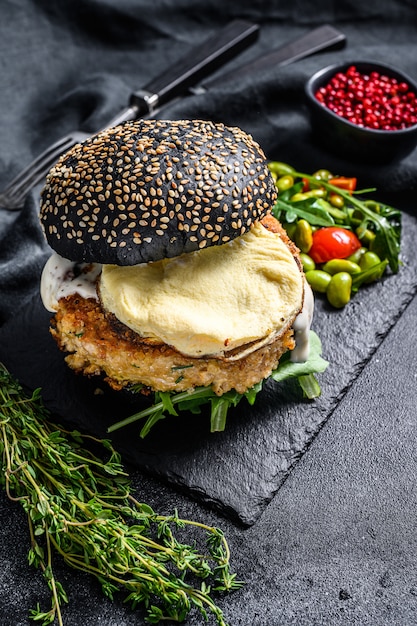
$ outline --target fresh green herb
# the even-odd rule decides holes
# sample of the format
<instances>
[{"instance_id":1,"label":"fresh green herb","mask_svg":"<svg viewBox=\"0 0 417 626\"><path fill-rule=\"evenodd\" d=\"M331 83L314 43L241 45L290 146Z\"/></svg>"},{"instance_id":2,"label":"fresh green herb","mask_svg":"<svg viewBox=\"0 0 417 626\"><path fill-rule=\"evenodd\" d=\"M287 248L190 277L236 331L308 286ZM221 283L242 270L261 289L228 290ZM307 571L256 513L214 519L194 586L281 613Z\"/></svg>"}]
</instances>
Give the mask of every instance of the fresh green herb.
<instances>
[{"instance_id":1,"label":"fresh green herb","mask_svg":"<svg viewBox=\"0 0 417 626\"><path fill-rule=\"evenodd\" d=\"M153 404L145 409L111 425L108 429L109 433L142 419L146 420L140 432L142 438L148 434L153 425L168 415L178 415L175 406L177 406L179 411L190 411L194 413L200 413L203 407L208 407L210 411L210 420L211 432L219 432L224 430L229 409L238 405L242 398L246 398L250 405L254 404L256 396L262 388L262 381L244 393L240 394L232 390L218 397L210 387L199 387L192 390L179 393L169 392L155 392ZM309 359L303 363L291 362L290 353L285 353L281 359L278 368L271 374L271 378L278 382L290 378L297 378L306 396L311 399L320 395L320 388L318 383L314 378L314 374L323 372L328 364L321 356L321 341L314 331L310 331L310 350Z\"/></svg>"},{"instance_id":2,"label":"fresh green herb","mask_svg":"<svg viewBox=\"0 0 417 626\"><path fill-rule=\"evenodd\" d=\"M277 382L292 378L303 379L308 376L314 376L314 374L322 372L327 368L328 363L321 356L322 349L321 342L318 336L314 331L310 331L310 351L308 360L305 362L295 362L291 360L291 353L287 352L281 358L278 368L271 374L271 378ZM313 399L318 396L314 392L313 395L307 395L308 399Z\"/></svg>"},{"instance_id":3,"label":"fresh green herb","mask_svg":"<svg viewBox=\"0 0 417 626\"><path fill-rule=\"evenodd\" d=\"M311 197L296 201L291 201L291 197L300 192L304 183L298 182L292 187L286 190L279 195L276 203L273 209L273 213L277 219L291 223L298 219L305 219L312 225L324 227L334 225L335 221L333 214L327 202L325 204L321 198Z\"/></svg>"},{"instance_id":4,"label":"fresh green herb","mask_svg":"<svg viewBox=\"0 0 417 626\"><path fill-rule=\"evenodd\" d=\"M361 285L371 279L377 274L378 276L382 276L388 263L387 259L380 263L368 269L352 275L352 291L353 293L357 292Z\"/></svg>"},{"instance_id":5,"label":"fresh green herb","mask_svg":"<svg viewBox=\"0 0 417 626\"><path fill-rule=\"evenodd\" d=\"M98 440L75 431L68 432L49 421L50 415L43 405L39 389L29 397L4 367L0 364L0 451L2 458L1 483L10 499L20 502L27 514L31 544L28 556L29 563L41 569L51 593L51 607L44 611L38 606L31 613L31 618L45 626L55 621L63 626L62 607L68 600L68 596L54 574L53 557L56 552L70 566L94 575L102 585L103 592L111 599L119 589L127 592L125 601L133 606L142 605L147 613L146 621L155 625L162 620L183 621L193 608L199 610L205 620L212 614L219 626L226 626L223 614L212 598L211 591L230 591L242 585L230 571L230 557L228 545L222 531L195 521L180 519L176 513L170 516L158 515L146 504L138 502L131 494L129 480L122 466L120 457L108 440ZM176 535L191 527L205 533L205 548L201 552L197 547L181 543ZM173 405L166 395L161 401L164 411L173 411ZM105 461L90 450L95 445L109 458Z\"/></svg>"}]
</instances>

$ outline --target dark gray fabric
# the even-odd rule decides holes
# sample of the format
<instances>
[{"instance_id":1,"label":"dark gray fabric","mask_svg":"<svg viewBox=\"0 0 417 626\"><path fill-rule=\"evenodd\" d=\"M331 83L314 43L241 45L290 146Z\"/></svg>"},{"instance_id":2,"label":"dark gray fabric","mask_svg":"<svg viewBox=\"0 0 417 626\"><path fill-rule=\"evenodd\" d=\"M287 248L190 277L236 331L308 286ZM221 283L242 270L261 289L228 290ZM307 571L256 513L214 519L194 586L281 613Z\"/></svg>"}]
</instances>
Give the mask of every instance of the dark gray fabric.
<instances>
[{"instance_id":1,"label":"dark gray fabric","mask_svg":"<svg viewBox=\"0 0 417 626\"><path fill-rule=\"evenodd\" d=\"M343 51L321 53L286 67L272 67L244 81L231 80L206 94L193 95L164 109L160 117L199 117L241 126L259 141L269 157L286 161L307 172L323 166L345 175L358 175L360 187L377 186L382 195L414 217L417 174L417 150L400 162L384 166L354 163L322 149L313 139L303 93L304 82L316 69L339 60L373 59L392 64L417 79L417 6L414 0L317 0L276 1L106 0L1 0L0 11L0 188L49 143L75 128L95 131L125 105L132 90L141 86L228 20L238 17L256 21L262 26L258 42L218 72L217 76L321 24L330 22L346 34L348 42ZM417 551L415 527L417 463L416 459L415 382L416 302L414 298L375 354L256 524L246 531L186 495L135 471L131 474L139 497L165 513L177 507L181 514L222 526L230 540L234 565L247 587L220 602L230 626L297 624L411 625L417 621ZM18 214L0 210L0 323L11 322L19 307L27 306L38 287L39 274L48 251L37 221L38 187ZM48 594L38 573L28 567L26 557L28 542L26 522L20 506L0 498L0 622L6 626L29 625L28 612L39 601L47 607ZM97 583L58 564L58 576L68 590L70 603L63 616L66 626L144 624L142 612L133 613L118 599L114 604L103 598ZM198 625L202 619L194 614L188 623Z\"/></svg>"}]
</instances>

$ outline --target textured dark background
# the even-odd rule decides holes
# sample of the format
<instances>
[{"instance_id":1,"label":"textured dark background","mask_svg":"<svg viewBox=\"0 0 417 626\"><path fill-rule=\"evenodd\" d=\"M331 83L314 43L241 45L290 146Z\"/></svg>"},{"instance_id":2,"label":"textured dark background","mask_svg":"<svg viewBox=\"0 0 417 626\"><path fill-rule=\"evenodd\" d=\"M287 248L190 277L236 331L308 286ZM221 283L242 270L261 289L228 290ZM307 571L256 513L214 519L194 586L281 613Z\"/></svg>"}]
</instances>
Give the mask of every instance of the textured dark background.
<instances>
[{"instance_id":1,"label":"textured dark background","mask_svg":"<svg viewBox=\"0 0 417 626\"><path fill-rule=\"evenodd\" d=\"M310 430L307 440L271 443L271 410L267 410L268 429L241 430L258 456L265 436L272 454L288 445L287 465L274 468L287 478L266 486L267 497L247 528L205 499L199 488L173 484L133 468L132 477L138 496L164 513L177 508L182 515L221 525L230 542L234 567L247 584L244 589L219 601L231 626L297 624L411 625L417 623L416 494L416 344L415 199L417 151L399 163L382 166L349 162L335 152L324 152L313 139L303 96L304 81L318 68L338 60L374 59L391 63L417 79L417 8L414 1L357 1L238 2L176 2L121 0L117 4L106 0L61 2L3 0L0 9L0 187L46 145L77 126L93 131L125 105L131 90L139 87L225 22L238 16L261 24L260 40L218 75L323 23L332 23L348 36L345 50L317 55L283 68L272 67L244 81L228 81L208 94L192 96L165 109L165 117L202 117L242 126L261 143L269 157L286 161L307 172L323 166L346 175L358 175L360 187L377 186L381 195L406 212L403 274L353 302L349 313L333 314L319 305L316 320L331 367L323 378L323 396L309 412L301 408L297 418ZM37 191L19 213L0 212L0 348L17 372L31 378L21 363L19 343L10 338L37 321L34 300L41 268L47 253L36 219ZM27 625L29 608L49 600L39 575L28 567L26 557L28 542L25 517L19 505L9 503L4 495L0 500L0 617L5 626ZM143 624L142 614L105 600L95 582L56 565L71 598L65 613L65 626ZM231 457L246 457L223 446L231 440L226 437L213 455L212 474ZM274 467L260 468L256 454L246 485L256 476L258 489ZM42 359L35 342L30 362L35 383L42 370ZM210 479L210 445L204 447L204 471ZM236 487L232 509L240 505L242 493ZM189 624L201 624L199 615L191 616Z\"/></svg>"}]
</instances>

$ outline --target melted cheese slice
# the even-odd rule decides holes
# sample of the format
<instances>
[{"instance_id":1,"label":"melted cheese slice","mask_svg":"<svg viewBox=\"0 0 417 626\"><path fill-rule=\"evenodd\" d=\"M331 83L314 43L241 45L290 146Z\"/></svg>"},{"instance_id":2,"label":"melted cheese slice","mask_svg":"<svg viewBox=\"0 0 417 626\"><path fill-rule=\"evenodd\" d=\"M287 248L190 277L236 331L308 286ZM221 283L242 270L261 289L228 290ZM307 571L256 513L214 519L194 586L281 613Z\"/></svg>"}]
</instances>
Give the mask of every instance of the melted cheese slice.
<instances>
[{"instance_id":1,"label":"melted cheese slice","mask_svg":"<svg viewBox=\"0 0 417 626\"><path fill-rule=\"evenodd\" d=\"M197 357L221 354L283 330L303 306L303 277L290 251L277 234L269 231L258 222L246 234L228 243L152 263L128 266L103 265L100 283L100 295L104 308L141 336L164 342L187 356Z\"/></svg>"}]
</instances>

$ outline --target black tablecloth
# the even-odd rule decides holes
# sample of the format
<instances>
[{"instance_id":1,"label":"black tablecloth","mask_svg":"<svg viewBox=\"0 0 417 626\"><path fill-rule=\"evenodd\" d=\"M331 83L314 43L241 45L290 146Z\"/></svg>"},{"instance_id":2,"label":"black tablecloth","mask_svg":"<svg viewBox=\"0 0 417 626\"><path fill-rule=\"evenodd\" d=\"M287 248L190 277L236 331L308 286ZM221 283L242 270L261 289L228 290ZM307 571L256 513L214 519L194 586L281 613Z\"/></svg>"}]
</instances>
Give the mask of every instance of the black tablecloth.
<instances>
[{"instance_id":1,"label":"black tablecloth","mask_svg":"<svg viewBox=\"0 0 417 626\"><path fill-rule=\"evenodd\" d=\"M412 252L417 172L417 149L404 160L386 165L352 162L336 151L327 152L313 138L303 92L304 82L315 70L334 62L372 59L391 64L417 79L417 8L412 0L317 2L302 0L295 2L181 2L154 0L77 0L55 3L44 0L4 0L0 8L0 188L49 143L77 127L93 132L126 105L131 91L146 84L152 77L227 22L239 17L261 25L259 40L218 72L219 76L325 22L334 25L348 37L343 50L321 53L284 67L271 67L239 80L230 79L205 93L195 93L166 107L159 115L168 118L204 118L240 126L259 141L269 158L286 161L307 173L323 166L341 174L358 176L360 187L376 186L382 196L406 212L409 236L408 280L390 318L366 352L367 365L356 369L325 421L259 518L247 529L198 498L133 467L132 480L139 497L165 513L177 508L182 515L217 524L225 530L231 546L233 566L247 583L243 589L219 601L230 624L260 626L286 624L413 624L417 622L416 444L416 362L415 349L417 310ZM37 293L40 271L49 252L39 227L37 215L39 187L28 198L21 212L0 211L0 323L6 329L22 311L29 310ZM9 626L29 624L28 611L39 601L45 605L48 595L39 574L27 566L28 540L25 517L19 505L0 498L0 623ZM58 575L71 596L64 614L66 626L110 624L119 626L144 623L141 612L132 613L119 599L114 604L104 598L96 582L58 564ZM360 342L362 333L346 331L338 341L348 345L350 335ZM199 615L192 615L189 624L201 624ZM333 345L335 356L341 346ZM365 318L372 324L373 314Z\"/></svg>"}]
</instances>

